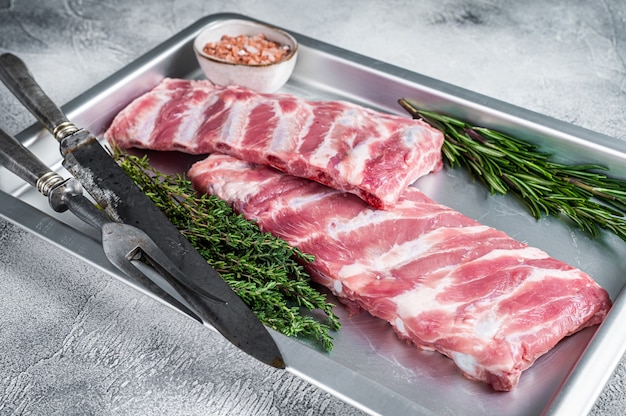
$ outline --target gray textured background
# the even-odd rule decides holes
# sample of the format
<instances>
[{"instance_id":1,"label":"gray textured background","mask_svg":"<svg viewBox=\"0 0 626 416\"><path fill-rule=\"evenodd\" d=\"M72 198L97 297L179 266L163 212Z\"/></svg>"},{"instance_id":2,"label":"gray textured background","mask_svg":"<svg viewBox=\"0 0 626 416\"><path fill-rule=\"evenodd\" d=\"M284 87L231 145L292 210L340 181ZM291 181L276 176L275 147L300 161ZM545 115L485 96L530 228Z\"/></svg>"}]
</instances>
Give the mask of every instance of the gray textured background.
<instances>
[{"instance_id":1,"label":"gray textured background","mask_svg":"<svg viewBox=\"0 0 626 416\"><path fill-rule=\"evenodd\" d=\"M450 83L622 139L626 139L626 62L626 3L619 1L467 1L459 0L391 1L162 1L157 4L146 0L72 1L0 0L0 52L11 51L24 59L53 100L63 104L203 16L224 11L238 12ZM268 369L231 347L220 337L16 227L0 219L0 414L81 414L262 415L357 415L361 412L292 375ZM626 414L626 366L623 359L593 408L593 415ZM0 126L14 135L35 121L3 88L0 93Z\"/></svg>"}]
</instances>

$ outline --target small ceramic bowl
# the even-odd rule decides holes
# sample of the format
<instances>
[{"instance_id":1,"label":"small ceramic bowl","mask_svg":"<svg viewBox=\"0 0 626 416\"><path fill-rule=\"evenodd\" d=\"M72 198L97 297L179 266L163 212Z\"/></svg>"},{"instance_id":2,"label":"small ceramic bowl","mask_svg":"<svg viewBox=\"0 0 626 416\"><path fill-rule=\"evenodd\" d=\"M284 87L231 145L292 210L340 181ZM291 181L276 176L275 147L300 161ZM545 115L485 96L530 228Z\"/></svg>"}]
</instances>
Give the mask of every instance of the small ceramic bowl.
<instances>
[{"instance_id":1,"label":"small ceramic bowl","mask_svg":"<svg viewBox=\"0 0 626 416\"><path fill-rule=\"evenodd\" d=\"M273 93L282 87L290 77L294 69L298 52L298 44L294 37L279 29L255 22L239 19L228 19L209 24L198 34L194 41L194 51L200 66L207 78L216 85L240 85L262 93ZM205 45L210 42L218 42L223 35L234 36L242 35L251 37L263 33L267 39L289 47L289 53L281 60L274 63L250 65L232 63L207 54L203 50Z\"/></svg>"}]
</instances>

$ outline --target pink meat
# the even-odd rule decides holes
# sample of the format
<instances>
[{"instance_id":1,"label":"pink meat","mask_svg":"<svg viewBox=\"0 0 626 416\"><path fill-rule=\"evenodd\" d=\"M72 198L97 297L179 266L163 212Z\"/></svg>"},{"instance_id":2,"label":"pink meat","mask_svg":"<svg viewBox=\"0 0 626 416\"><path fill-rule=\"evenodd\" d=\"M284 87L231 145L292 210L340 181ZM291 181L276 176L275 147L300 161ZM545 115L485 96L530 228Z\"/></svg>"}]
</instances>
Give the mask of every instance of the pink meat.
<instances>
[{"instance_id":1,"label":"pink meat","mask_svg":"<svg viewBox=\"0 0 626 416\"><path fill-rule=\"evenodd\" d=\"M162 83L130 104L116 116L105 135L106 139L124 148L135 147L156 150L174 150L194 154L222 153L255 163L269 165L295 176L309 178L337 189L356 194L377 208L390 208L404 190L419 177L441 168L443 135L423 122L393 115L378 112L346 102L309 101L287 94L259 94L239 86L217 87L206 81L165 79Z\"/></svg>"},{"instance_id":2,"label":"pink meat","mask_svg":"<svg viewBox=\"0 0 626 416\"><path fill-rule=\"evenodd\" d=\"M262 229L282 238L303 251L314 255L316 260L307 267L315 280L329 288L348 305L359 307L389 322L401 338L411 341L420 348L436 350L451 358L468 378L490 383L496 391L510 391L516 386L522 372L563 338L585 327L601 323L611 305L608 293L585 273L551 257L539 249L530 247L431 200L414 188L407 188L392 211L375 210L356 197L265 167L255 166L228 156L213 155L193 165L188 174L198 191L217 195L230 203L247 218L257 222Z\"/></svg>"}]
</instances>

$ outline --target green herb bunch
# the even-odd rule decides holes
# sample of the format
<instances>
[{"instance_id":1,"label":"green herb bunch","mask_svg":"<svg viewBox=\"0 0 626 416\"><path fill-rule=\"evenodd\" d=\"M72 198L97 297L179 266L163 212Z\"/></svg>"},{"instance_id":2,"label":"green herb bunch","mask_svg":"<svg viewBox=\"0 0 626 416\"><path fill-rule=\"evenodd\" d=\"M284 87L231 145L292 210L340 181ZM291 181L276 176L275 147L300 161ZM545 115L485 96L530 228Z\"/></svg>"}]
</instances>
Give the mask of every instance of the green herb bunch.
<instances>
[{"instance_id":1,"label":"green herb bunch","mask_svg":"<svg viewBox=\"0 0 626 416\"><path fill-rule=\"evenodd\" d=\"M114 156L122 167L209 263L216 269L230 286L244 301L264 324L288 336L307 337L315 340L326 350L331 350L333 346L330 331L340 329L339 318L332 312L333 304L326 302L326 296L314 288L302 264L313 260L312 256L306 254L268 233L262 233L256 225L233 211L227 203L215 196L200 195L194 190L190 181L182 175L166 175L152 168L146 155L140 158L114 148Z\"/></svg>"},{"instance_id":2,"label":"green herb bunch","mask_svg":"<svg viewBox=\"0 0 626 416\"><path fill-rule=\"evenodd\" d=\"M626 181L609 177L600 171L606 171L605 167L593 164L581 165L569 165L553 162L550 154L539 151L536 146L491 129L472 126L454 118L418 109L405 99L400 99L398 103L415 118L420 118L443 133L445 138L442 150L445 162L451 167L463 166L476 178L489 188L492 194L506 194L510 192L524 202L533 216L538 219L545 215L559 216L563 215L571 220L592 237L598 236L600 228L611 231L626 242Z\"/></svg>"}]
</instances>

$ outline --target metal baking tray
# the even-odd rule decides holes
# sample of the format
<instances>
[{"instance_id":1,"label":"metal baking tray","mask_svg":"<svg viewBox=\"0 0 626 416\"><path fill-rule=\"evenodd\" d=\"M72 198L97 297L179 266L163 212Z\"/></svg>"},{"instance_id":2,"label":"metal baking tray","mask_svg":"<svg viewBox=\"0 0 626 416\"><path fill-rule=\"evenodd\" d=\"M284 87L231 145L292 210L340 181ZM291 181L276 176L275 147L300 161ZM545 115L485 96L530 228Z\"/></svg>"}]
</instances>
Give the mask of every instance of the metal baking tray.
<instances>
[{"instance_id":1,"label":"metal baking tray","mask_svg":"<svg viewBox=\"0 0 626 416\"><path fill-rule=\"evenodd\" d=\"M620 327L626 316L623 291L626 281L626 243L607 233L593 241L567 222L552 218L535 221L515 198L489 195L486 189L472 181L462 169L446 169L419 180L415 185L432 198L484 223L501 230L587 272L608 290L615 303L606 321L599 327L590 328L565 339L523 374L519 386L511 393L497 393L484 384L466 380L452 362L438 353L421 351L398 340L388 324L364 313L350 318L342 306L336 307L344 327L336 334L334 351L326 353L305 342L274 334L286 358L290 371L368 413L392 415L426 414L449 415L481 415L497 410L500 415L586 414L591 408L626 349L626 332ZM609 167L613 175L626 177L626 146L624 142L516 107L292 32L300 44L300 56L293 76L283 90L306 98L348 100L383 111L406 115L396 102L401 97L409 98L426 109L449 114L483 126L494 128L541 145L543 150L554 152L562 161L600 163ZM64 111L74 123L101 135L117 112L133 99L154 86L164 77L198 78L202 76L192 51L192 40L205 25L216 20L231 18L256 19L234 14L209 15L198 21L64 106ZM0 172L0 215L128 283L107 261L98 242L98 236L72 217L53 212L42 197L10 173ZM18 139L61 174L68 175L61 166L57 142L36 124L16 135ZM183 170L188 161L179 155L154 155L152 161L174 170Z\"/></svg>"}]
</instances>

